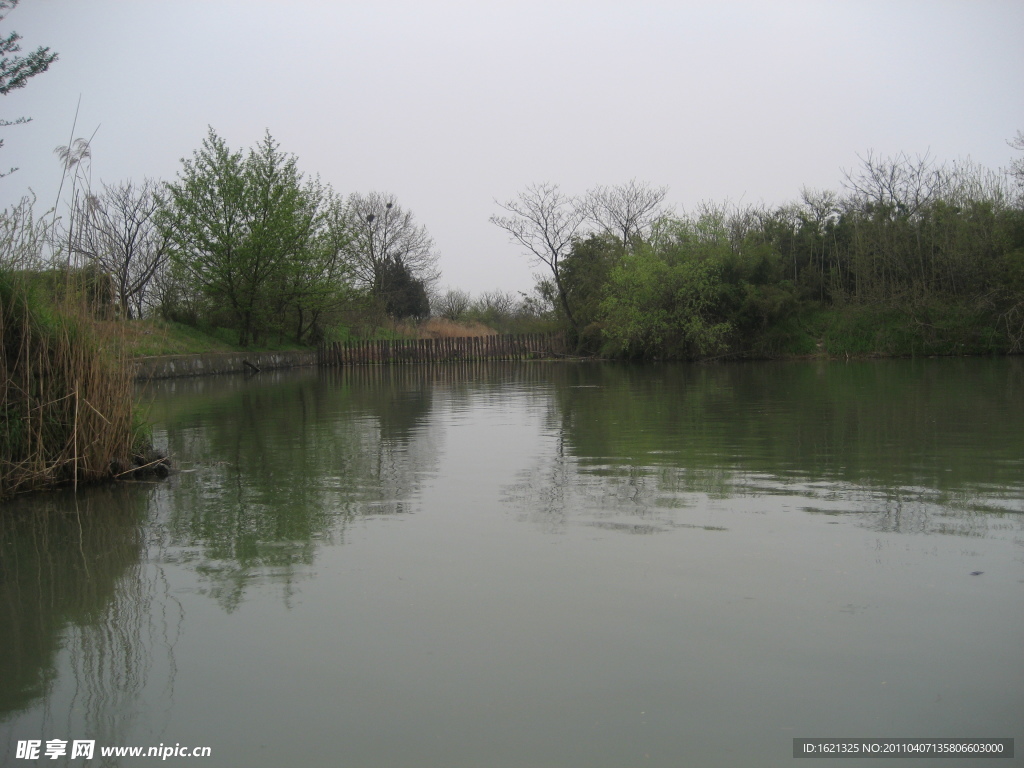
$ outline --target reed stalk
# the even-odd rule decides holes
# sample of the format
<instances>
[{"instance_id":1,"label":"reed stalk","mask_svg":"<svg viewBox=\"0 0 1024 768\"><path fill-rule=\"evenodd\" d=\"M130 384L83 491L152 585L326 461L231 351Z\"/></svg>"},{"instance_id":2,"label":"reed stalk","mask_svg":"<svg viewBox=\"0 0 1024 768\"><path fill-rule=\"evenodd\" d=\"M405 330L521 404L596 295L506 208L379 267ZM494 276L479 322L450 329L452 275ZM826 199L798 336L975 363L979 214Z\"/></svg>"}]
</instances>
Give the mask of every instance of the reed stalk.
<instances>
[{"instance_id":1,"label":"reed stalk","mask_svg":"<svg viewBox=\"0 0 1024 768\"><path fill-rule=\"evenodd\" d=\"M37 286L31 273L0 272L0 453L0 498L69 483L75 486L111 478L132 464L133 455L139 448L139 431L134 423L133 384L128 356L115 331L102 328L94 319L93 308L82 298L85 293L69 283L62 298L55 298Z\"/></svg>"}]
</instances>

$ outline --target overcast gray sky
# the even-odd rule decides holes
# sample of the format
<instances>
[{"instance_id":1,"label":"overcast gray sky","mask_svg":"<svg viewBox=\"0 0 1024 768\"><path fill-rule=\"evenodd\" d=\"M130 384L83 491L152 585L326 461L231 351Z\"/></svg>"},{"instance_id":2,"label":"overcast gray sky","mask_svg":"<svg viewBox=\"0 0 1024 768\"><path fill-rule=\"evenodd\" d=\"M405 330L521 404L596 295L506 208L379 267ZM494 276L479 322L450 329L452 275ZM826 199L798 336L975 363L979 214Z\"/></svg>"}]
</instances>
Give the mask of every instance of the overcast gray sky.
<instances>
[{"instance_id":1,"label":"overcast gray sky","mask_svg":"<svg viewBox=\"0 0 1024 768\"><path fill-rule=\"evenodd\" d=\"M61 173L53 148L69 142L78 97L82 97L76 136L93 135L93 183L150 177L172 179L212 126L234 148L251 148L267 128L307 175L318 174L340 193L390 191L430 230L441 253L442 283L471 290L530 290L536 269L488 220L496 205L531 183L553 181L570 193L635 179L670 187L668 200L682 210L705 200L779 204L797 199L801 187L839 188L842 169L856 166L858 152L932 154L942 161L969 157L993 169L1007 167L1015 154L1005 142L1024 126L1024 3L1019 0L688 2L627 1L349 2L342 0L25 0L4 20L2 31L18 30L26 51L45 44L61 55L51 70L0 101L0 117L32 116L31 124L3 129L0 166L21 168L0 182L0 208L34 189L45 207L52 205Z\"/></svg>"}]
</instances>

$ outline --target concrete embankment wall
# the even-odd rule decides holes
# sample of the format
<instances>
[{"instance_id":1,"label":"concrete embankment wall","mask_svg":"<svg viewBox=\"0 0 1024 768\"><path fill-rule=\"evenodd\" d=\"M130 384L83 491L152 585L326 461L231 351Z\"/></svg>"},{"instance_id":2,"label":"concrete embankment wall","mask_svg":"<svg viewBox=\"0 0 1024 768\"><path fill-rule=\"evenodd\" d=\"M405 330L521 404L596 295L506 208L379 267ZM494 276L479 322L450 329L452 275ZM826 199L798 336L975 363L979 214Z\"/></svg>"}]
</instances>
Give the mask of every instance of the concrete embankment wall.
<instances>
[{"instance_id":1,"label":"concrete embankment wall","mask_svg":"<svg viewBox=\"0 0 1024 768\"><path fill-rule=\"evenodd\" d=\"M284 352L246 353L242 352L216 353L197 355L181 355L137 358L135 362L135 379L142 380L244 372L250 369L245 365L246 361L263 370L317 365L317 353L313 351L292 351Z\"/></svg>"}]
</instances>

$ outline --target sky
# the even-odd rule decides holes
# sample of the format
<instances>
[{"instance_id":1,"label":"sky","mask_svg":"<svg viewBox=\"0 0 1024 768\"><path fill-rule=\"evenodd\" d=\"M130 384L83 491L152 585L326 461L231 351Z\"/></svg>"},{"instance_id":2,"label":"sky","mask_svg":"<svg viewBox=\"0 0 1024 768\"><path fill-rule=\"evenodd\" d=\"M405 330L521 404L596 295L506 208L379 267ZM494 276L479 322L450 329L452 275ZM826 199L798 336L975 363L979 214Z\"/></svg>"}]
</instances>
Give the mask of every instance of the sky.
<instances>
[{"instance_id":1,"label":"sky","mask_svg":"<svg viewBox=\"0 0 1024 768\"><path fill-rule=\"evenodd\" d=\"M0 167L20 170L0 180L0 209L34 191L41 211L55 206L62 168L53 151L74 137L92 138L92 186L147 177L172 181L211 127L234 149L249 149L269 131L307 176L318 176L340 193L390 192L431 232L441 256L441 284L470 291L529 291L539 270L488 218L530 184L552 182L570 195L635 180L669 188L667 200L680 213L705 201L779 205L798 200L801 188L839 189L844 173L870 151L881 156L930 154L942 162L969 158L992 169L1006 168L1019 154L1006 144L1024 125L1024 3L1019 0L771 0L766 2L621 0L362 1L334 0L22 0L0 25L23 36L23 53L45 44L61 56L50 69L0 101L0 118L32 117L29 124L1 129Z\"/></svg>"}]
</instances>

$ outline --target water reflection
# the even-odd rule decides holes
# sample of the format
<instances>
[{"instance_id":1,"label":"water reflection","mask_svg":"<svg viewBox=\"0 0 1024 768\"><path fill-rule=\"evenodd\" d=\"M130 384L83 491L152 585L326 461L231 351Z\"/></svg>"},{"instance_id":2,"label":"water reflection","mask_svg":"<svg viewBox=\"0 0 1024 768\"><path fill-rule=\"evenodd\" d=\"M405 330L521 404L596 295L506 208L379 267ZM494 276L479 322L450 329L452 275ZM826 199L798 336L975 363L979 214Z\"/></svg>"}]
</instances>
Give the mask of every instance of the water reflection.
<instances>
[{"instance_id":1,"label":"water reflection","mask_svg":"<svg viewBox=\"0 0 1024 768\"><path fill-rule=\"evenodd\" d=\"M117 743L133 728L143 691L151 698L154 690L164 690L166 702L172 700L176 665L174 653L184 616L179 603L171 596L166 574L146 565L145 519L151 493L146 483L96 489L83 494L57 493L17 500L9 504L0 517L0 671L0 720L43 703L33 719L35 726L47 731L54 720ZM57 678L67 678L57 694ZM19 738L31 738L33 734L22 731Z\"/></svg>"},{"instance_id":2,"label":"water reflection","mask_svg":"<svg viewBox=\"0 0 1024 768\"><path fill-rule=\"evenodd\" d=\"M570 451L581 459L599 463L684 466L693 469L715 468L774 476L838 480L876 486L919 486L939 489L1020 487L1024 458L1024 360L1010 360L878 361L847 363L766 363L713 366L662 366L655 370L637 366L566 366L553 372L559 379L550 420L565 434Z\"/></svg>"},{"instance_id":3,"label":"water reflection","mask_svg":"<svg viewBox=\"0 0 1024 768\"><path fill-rule=\"evenodd\" d=\"M403 369L372 369L360 368L298 377L279 374L262 379L200 380L173 383L173 397L161 397L154 405L154 416L161 425L156 437L185 470L160 497L161 558L166 562L186 563L202 577L203 589L227 611L236 610L250 586L270 582L279 585L288 600L299 582L308 576L319 545L344 543L347 529L356 518L415 512L417 491L436 464L440 437L429 421L434 391L428 379L400 375ZM372 386L365 380L370 370L377 372Z\"/></svg>"},{"instance_id":4,"label":"water reflection","mask_svg":"<svg viewBox=\"0 0 1024 768\"><path fill-rule=\"evenodd\" d=\"M14 751L11 739L85 736L110 745L197 737L248 765L325 764L343 748L360 764L480 764L457 750L469 741L494 764L523 764L521 743L542 744L568 764L629 764L648 751L678 758L681 728L709 766L736 719L751 723L745 756L796 723L812 734L827 732L820 681L845 694L829 703L865 735L894 718L907 732L952 733L968 711L981 723L1019 710L1019 688L1006 673L1020 622L1014 606L1024 525L1024 379L1020 360L637 367L594 363L379 367L170 382L151 386L156 437L183 470L168 481L22 499L0 514L0 762ZM959 653L969 640L980 644L986 683ZM951 628L941 622L951 609L968 617ZM254 721L275 737L253 744ZM877 643L910 637L879 654Z\"/></svg>"},{"instance_id":5,"label":"water reflection","mask_svg":"<svg viewBox=\"0 0 1024 768\"><path fill-rule=\"evenodd\" d=\"M885 361L837 363L643 367L594 364L552 368L553 392L547 422L557 447L530 469L508 491L509 498L545 529L560 530L573 519L613 530L646 533L672 530L680 522L672 510L692 508L709 499L792 497L792 503L811 512L862 515L866 525L880 531L981 535L1009 512L1014 526L1024 510L1024 371L1020 360L972 361Z\"/></svg>"}]
</instances>

